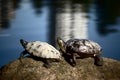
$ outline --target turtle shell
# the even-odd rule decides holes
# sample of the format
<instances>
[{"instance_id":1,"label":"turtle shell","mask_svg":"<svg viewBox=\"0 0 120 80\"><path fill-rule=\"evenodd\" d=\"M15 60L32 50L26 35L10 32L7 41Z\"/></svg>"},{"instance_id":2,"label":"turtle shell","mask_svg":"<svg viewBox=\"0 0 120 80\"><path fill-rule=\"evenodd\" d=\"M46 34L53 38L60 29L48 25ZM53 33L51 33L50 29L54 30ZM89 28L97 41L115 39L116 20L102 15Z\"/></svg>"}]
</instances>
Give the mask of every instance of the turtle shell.
<instances>
[{"instance_id":1,"label":"turtle shell","mask_svg":"<svg viewBox=\"0 0 120 80\"><path fill-rule=\"evenodd\" d=\"M78 53L83 54L100 54L102 49L100 45L93 41L86 39L71 39L67 41L66 40L65 46L67 54L68 53L77 53L80 54Z\"/></svg>"},{"instance_id":2,"label":"turtle shell","mask_svg":"<svg viewBox=\"0 0 120 80\"><path fill-rule=\"evenodd\" d=\"M29 42L23 46L26 46L24 47L26 51L30 54L34 56L45 58L61 58L61 55L59 51L57 50L52 46L45 42L37 41L33 41L35 42Z\"/></svg>"}]
</instances>

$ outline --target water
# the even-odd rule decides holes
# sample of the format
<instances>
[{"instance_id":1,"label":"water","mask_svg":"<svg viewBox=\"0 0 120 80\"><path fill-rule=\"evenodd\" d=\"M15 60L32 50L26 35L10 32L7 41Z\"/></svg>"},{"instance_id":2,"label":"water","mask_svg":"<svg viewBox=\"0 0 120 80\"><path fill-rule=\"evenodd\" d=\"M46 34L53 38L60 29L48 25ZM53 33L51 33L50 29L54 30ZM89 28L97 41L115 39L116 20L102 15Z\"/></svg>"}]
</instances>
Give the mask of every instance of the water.
<instances>
[{"instance_id":1,"label":"water","mask_svg":"<svg viewBox=\"0 0 120 80\"><path fill-rule=\"evenodd\" d=\"M34 10L36 10L32 7L32 3L29 1L24 2L24 1L19 4L20 6L20 8L15 11L15 17L10 23L9 28L6 29L2 29L0 32L1 33L0 36L0 66L9 62L17 59L18 58L20 53L24 50L19 42L19 41L21 38L26 40L29 41L33 41L37 40L44 41L48 42L48 35L47 37L48 31L48 19L47 21L48 17L48 8L47 6L43 6L41 9L42 13L41 14L37 14L36 16L36 14Z\"/></svg>"},{"instance_id":2,"label":"water","mask_svg":"<svg viewBox=\"0 0 120 80\"><path fill-rule=\"evenodd\" d=\"M119 55L120 57L120 46L119 48L120 40L120 14L114 14L114 16L112 12L111 15L114 17L105 16L111 11L105 11L109 9L109 8L103 5L97 3L100 3L98 2L83 2L87 4L88 5L83 6L83 12L82 10L80 15L80 11L77 8L78 4L80 8L79 2L69 3L70 4L75 4L75 6L71 7L72 6L66 7L68 8L65 12L62 7L66 8L63 5L59 6L54 6L49 2L51 1L43 0L35 0L39 2L35 2L34 0L23 0L18 3L17 7L14 11L14 18L11 20L9 20L9 24L7 28L1 27L0 30L0 67L12 61L16 60L19 56L20 53L24 50L19 41L22 38L28 41L33 41L38 40L47 42L55 46L55 40L57 36L61 36L66 40L70 38L76 38L74 37L81 38L87 38L95 41L99 43L103 48L103 56L106 57L112 58L118 60L120 60ZM87 14L85 16L81 18L81 15L83 13ZM57 0L59 1L59 4L63 4L62 1ZM85 23L81 22L84 18L85 19ZM57 7L57 10L55 10L54 11L55 7ZM72 12L72 8L74 8L73 10ZM114 13L119 13L117 12L116 12ZM82 24L82 26L78 26L81 25ZM80 29L81 27L82 29L82 30ZM38 4L35 3L40 3ZM98 0L94 0L96 1ZM66 14L67 12L67 16ZM79 35L80 33L80 37Z\"/></svg>"},{"instance_id":3,"label":"water","mask_svg":"<svg viewBox=\"0 0 120 80\"><path fill-rule=\"evenodd\" d=\"M118 15L119 12L116 10L118 10L117 6L116 8L113 8L115 5L120 5L116 3L117 4L113 4L112 8L111 6L110 7L111 2L109 3L110 4L106 3L107 5L106 5L101 2L102 3L91 4L90 13L89 12L90 18L90 20L88 25L89 35L89 39L91 39L98 42L103 48L103 56L115 59L120 60L119 55L120 57L120 46L119 48L120 40L120 26L119 28L120 24L120 13L119 16ZM111 10L108 9L111 8ZM113 2L114 3L114 0Z\"/></svg>"}]
</instances>

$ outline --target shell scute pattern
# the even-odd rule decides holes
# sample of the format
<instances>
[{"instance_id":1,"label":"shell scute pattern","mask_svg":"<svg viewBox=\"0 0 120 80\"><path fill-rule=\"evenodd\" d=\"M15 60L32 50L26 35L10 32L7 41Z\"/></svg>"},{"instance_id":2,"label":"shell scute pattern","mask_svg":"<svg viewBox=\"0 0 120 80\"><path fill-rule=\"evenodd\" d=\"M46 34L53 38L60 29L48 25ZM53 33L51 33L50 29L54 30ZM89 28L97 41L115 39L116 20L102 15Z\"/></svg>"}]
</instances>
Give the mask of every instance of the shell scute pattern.
<instances>
[{"instance_id":1,"label":"shell scute pattern","mask_svg":"<svg viewBox=\"0 0 120 80\"><path fill-rule=\"evenodd\" d=\"M67 50L65 50L69 52L73 51L78 53L91 54L99 54L99 52L100 52L102 48L96 43L90 40L84 39L71 39L67 41L65 46Z\"/></svg>"},{"instance_id":2,"label":"shell scute pattern","mask_svg":"<svg viewBox=\"0 0 120 80\"><path fill-rule=\"evenodd\" d=\"M57 39L58 46L59 44L60 49L63 54L64 57L67 58L68 58L68 60L73 67L76 66L76 61L77 57L85 58L90 57L94 58L94 64L98 66L102 66L103 64L103 59L101 55L103 53L101 52L102 48L101 49L100 45L93 41L86 39L71 39L67 41L66 42L59 37Z\"/></svg>"},{"instance_id":3,"label":"shell scute pattern","mask_svg":"<svg viewBox=\"0 0 120 80\"><path fill-rule=\"evenodd\" d=\"M26 46L26 50L31 54L38 57L49 58L60 58L61 56L59 51L58 51L52 46L47 43L39 41L35 41L33 42L29 42Z\"/></svg>"}]
</instances>

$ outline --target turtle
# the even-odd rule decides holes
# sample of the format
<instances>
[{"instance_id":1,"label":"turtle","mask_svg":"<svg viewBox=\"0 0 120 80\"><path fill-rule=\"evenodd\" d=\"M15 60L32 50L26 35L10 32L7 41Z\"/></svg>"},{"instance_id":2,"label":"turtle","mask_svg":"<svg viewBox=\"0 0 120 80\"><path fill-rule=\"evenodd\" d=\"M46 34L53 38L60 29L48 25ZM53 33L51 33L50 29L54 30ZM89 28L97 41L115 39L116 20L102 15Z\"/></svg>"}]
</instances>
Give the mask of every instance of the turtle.
<instances>
[{"instance_id":1,"label":"turtle","mask_svg":"<svg viewBox=\"0 0 120 80\"><path fill-rule=\"evenodd\" d=\"M39 57L37 58L42 58L44 61L44 65L46 68L50 68L51 66L50 62L53 60L56 61L60 61L61 59L61 53L55 48L51 45L45 42L39 41L34 41L28 42L22 39L20 39L20 42L25 50L21 52L19 59L23 58L25 54L30 54L32 56Z\"/></svg>"},{"instance_id":2,"label":"turtle","mask_svg":"<svg viewBox=\"0 0 120 80\"><path fill-rule=\"evenodd\" d=\"M76 38L70 39L65 42L63 42L65 41L61 39L63 38L58 37L57 39L57 43L60 49L60 51L64 54L62 55L66 55L69 60L71 64L71 66L74 66L72 67L76 66L76 61L77 57L85 58L92 57L94 60L94 64L98 66L102 66L103 64L103 59L101 53L102 55L102 47L97 43L91 40L87 39L78 39Z\"/></svg>"}]
</instances>

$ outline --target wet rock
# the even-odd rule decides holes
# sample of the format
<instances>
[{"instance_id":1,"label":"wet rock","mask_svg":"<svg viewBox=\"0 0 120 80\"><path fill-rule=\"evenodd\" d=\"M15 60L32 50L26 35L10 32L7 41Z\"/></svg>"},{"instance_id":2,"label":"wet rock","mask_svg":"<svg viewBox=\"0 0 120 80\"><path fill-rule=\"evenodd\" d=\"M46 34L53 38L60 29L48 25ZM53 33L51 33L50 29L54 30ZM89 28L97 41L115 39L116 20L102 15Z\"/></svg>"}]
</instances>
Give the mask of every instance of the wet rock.
<instances>
[{"instance_id":1,"label":"wet rock","mask_svg":"<svg viewBox=\"0 0 120 80\"><path fill-rule=\"evenodd\" d=\"M48 69L44 67L43 66L43 62L39 60L36 60L32 58L25 58L21 60L17 60L10 63L1 68L0 73L0 80L120 80L120 62L112 59L106 58L104 58L104 65L102 66L95 66L94 64L94 60L92 58L80 59L77 60L77 66L75 67L73 67L67 63L64 59L60 62L54 62L52 63L52 67Z\"/></svg>"}]
</instances>

